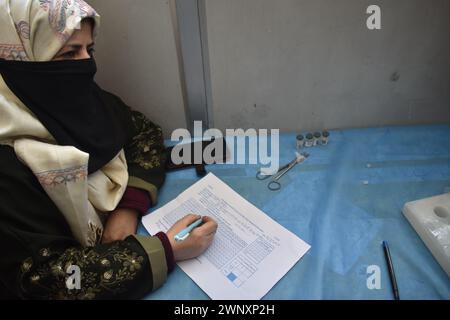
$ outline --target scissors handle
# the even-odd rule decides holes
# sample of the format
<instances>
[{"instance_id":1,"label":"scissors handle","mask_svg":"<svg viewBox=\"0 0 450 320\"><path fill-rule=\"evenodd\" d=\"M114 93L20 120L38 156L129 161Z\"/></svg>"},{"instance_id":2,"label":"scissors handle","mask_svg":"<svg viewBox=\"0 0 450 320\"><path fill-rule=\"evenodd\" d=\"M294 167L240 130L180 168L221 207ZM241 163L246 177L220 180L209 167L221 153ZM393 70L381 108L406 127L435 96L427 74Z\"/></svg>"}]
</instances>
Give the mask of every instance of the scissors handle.
<instances>
[{"instance_id":1,"label":"scissors handle","mask_svg":"<svg viewBox=\"0 0 450 320\"><path fill-rule=\"evenodd\" d=\"M277 181L271 180L273 181L270 181L268 185L268 189L272 191L276 191L281 189L281 184Z\"/></svg>"},{"instance_id":2,"label":"scissors handle","mask_svg":"<svg viewBox=\"0 0 450 320\"><path fill-rule=\"evenodd\" d=\"M269 177L271 176L269 175L265 175L261 174L261 172L259 169L258 172L256 174L256 178L259 180L264 180L268 178Z\"/></svg>"},{"instance_id":3,"label":"scissors handle","mask_svg":"<svg viewBox=\"0 0 450 320\"><path fill-rule=\"evenodd\" d=\"M273 180L269 182L268 187L271 191L275 191L281 189L281 184L277 181L293 167L298 163L296 162L292 162L294 163L291 163L285 168L281 170L274 176L273 175Z\"/></svg>"}]
</instances>

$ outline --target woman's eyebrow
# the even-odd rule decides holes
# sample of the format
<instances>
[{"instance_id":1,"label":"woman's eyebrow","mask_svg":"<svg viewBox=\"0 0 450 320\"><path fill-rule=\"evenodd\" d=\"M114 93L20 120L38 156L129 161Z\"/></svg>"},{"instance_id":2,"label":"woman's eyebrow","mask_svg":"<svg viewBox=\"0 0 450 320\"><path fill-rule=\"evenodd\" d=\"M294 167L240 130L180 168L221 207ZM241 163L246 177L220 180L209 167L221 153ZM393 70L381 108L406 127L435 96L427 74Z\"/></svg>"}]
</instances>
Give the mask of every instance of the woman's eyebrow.
<instances>
[{"instance_id":1,"label":"woman's eyebrow","mask_svg":"<svg viewBox=\"0 0 450 320\"><path fill-rule=\"evenodd\" d=\"M72 50L77 50L83 47L81 46L83 45L75 44L69 44L71 45L66 45L63 50L63 51Z\"/></svg>"},{"instance_id":2,"label":"woman's eyebrow","mask_svg":"<svg viewBox=\"0 0 450 320\"><path fill-rule=\"evenodd\" d=\"M77 50L83 47L83 45L81 44L66 44L63 50L65 51L67 49ZM89 44L88 43L87 47L91 47L95 45L95 42L93 42Z\"/></svg>"}]
</instances>

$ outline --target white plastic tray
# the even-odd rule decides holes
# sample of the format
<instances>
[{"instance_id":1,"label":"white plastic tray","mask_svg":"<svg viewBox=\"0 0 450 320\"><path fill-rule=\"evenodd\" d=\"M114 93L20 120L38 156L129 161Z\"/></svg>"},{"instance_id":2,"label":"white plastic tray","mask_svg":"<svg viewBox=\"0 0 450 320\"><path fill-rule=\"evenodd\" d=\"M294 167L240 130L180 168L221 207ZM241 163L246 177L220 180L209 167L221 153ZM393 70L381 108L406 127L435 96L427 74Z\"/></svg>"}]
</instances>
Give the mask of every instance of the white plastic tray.
<instances>
[{"instance_id":1,"label":"white plastic tray","mask_svg":"<svg viewBox=\"0 0 450 320\"><path fill-rule=\"evenodd\" d=\"M403 209L403 213L431 252L435 258L445 271L450 278L450 192L442 195L432 197L406 203Z\"/></svg>"}]
</instances>

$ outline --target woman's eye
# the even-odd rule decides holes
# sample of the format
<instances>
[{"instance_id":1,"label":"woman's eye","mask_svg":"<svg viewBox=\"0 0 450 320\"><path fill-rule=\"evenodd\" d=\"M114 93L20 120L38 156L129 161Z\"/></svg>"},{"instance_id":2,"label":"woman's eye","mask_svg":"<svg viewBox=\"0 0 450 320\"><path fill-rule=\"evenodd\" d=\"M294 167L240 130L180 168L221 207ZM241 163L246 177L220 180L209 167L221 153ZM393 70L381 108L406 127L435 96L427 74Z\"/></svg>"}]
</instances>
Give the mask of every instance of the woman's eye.
<instances>
[{"instance_id":1,"label":"woman's eye","mask_svg":"<svg viewBox=\"0 0 450 320\"><path fill-rule=\"evenodd\" d=\"M74 51L71 51L67 52L63 54L62 53L62 57L67 58L71 58L75 57L75 53Z\"/></svg>"},{"instance_id":2,"label":"woman's eye","mask_svg":"<svg viewBox=\"0 0 450 320\"><path fill-rule=\"evenodd\" d=\"M96 49L92 48L88 50L88 54L92 57L95 51L95 50Z\"/></svg>"}]
</instances>

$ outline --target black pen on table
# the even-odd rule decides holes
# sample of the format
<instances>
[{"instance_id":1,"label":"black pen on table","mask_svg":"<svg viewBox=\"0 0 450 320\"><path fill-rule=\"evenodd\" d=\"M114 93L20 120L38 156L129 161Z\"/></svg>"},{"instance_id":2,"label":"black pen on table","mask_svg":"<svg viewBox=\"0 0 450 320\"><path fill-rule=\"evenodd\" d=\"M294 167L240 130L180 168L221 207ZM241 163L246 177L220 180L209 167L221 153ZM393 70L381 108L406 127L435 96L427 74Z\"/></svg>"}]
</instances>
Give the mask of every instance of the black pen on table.
<instances>
[{"instance_id":1,"label":"black pen on table","mask_svg":"<svg viewBox=\"0 0 450 320\"><path fill-rule=\"evenodd\" d=\"M386 261L388 268L390 278L393 292L395 300L400 300L398 287L397 284L393 266L392 259L390 253L389 247L387 241L383 241L383 247Z\"/></svg>"}]
</instances>

